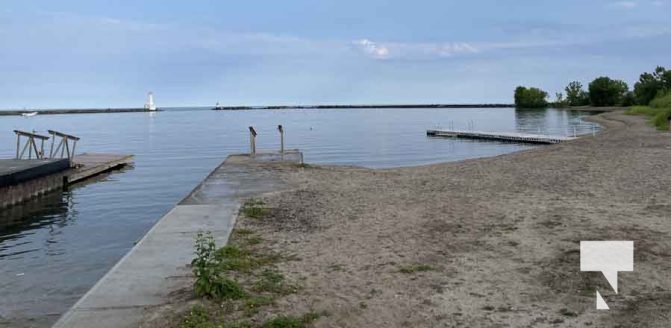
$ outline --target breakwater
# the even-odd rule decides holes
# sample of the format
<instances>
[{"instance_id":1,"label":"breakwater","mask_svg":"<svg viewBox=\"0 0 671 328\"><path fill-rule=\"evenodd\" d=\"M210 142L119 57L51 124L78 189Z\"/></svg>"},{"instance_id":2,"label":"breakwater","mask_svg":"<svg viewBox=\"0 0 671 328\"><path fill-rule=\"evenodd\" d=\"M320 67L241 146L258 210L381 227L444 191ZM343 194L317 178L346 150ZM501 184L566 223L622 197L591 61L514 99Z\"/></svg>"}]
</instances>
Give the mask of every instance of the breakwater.
<instances>
[{"instance_id":1,"label":"breakwater","mask_svg":"<svg viewBox=\"0 0 671 328\"><path fill-rule=\"evenodd\" d=\"M81 114L104 113L113 113L136 112L150 112L149 110L142 108L93 108L91 109L53 109L25 110L4 110L0 111L0 116L15 116L30 113L36 113L39 115L47 115L70 114Z\"/></svg>"}]
</instances>

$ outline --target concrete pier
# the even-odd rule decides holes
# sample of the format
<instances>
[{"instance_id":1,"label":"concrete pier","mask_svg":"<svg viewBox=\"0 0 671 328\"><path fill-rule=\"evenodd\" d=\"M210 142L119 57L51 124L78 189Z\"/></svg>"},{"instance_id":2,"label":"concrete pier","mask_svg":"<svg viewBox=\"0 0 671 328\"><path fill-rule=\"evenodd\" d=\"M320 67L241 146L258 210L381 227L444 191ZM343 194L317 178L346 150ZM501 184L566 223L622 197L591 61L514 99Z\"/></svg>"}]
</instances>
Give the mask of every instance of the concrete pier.
<instances>
[{"instance_id":1,"label":"concrete pier","mask_svg":"<svg viewBox=\"0 0 671 328\"><path fill-rule=\"evenodd\" d=\"M190 263L194 256L193 248L196 235L201 231L211 231L219 247L225 244L234 226L239 208L243 199L263 193L282 189L284 184L275 177L273 166L267 166L267 162L296 163L302 162L302 155L298 150L283 153L258 153L254 156L244 155L231 155L186 197L156 223L154 227L143 237L129 253L125 256L66 313L59 320L53 327L60 328L76 328L93 327L108 328L138 327L148 313L146 309L159 307L169 302L171 293L181 290L190 290L193 281Z\"/></svg>"}]
</instances>

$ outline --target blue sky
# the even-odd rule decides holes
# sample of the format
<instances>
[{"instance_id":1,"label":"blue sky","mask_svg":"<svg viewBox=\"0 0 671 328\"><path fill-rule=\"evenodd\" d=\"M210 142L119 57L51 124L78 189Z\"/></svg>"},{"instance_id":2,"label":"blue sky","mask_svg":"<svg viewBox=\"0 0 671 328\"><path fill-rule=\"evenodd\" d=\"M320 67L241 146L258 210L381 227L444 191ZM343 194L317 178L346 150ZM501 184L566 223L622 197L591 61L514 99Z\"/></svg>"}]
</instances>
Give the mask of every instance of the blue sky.
<instances>
[{"instance_id":1,"label":"blue sky","mask_svg":"<svg viewBox=\"0 0 671 328\"><path fill-rule=\"evenodd\" d=\"M369 103L511 103L513 90L518 84L542 87L553 95L572 79L586 83L601 74L624 80L633 85L642 71L650 71L657 65L671 67L671 0L515 1L384 1L380 0L222 1L173 1L161 0L143 1L1 0L0 5L0 108L40 108L142 106L147 91L153 91L159 106L211 105L218 101L230 105Z\"/></svg>"}]
</instances>

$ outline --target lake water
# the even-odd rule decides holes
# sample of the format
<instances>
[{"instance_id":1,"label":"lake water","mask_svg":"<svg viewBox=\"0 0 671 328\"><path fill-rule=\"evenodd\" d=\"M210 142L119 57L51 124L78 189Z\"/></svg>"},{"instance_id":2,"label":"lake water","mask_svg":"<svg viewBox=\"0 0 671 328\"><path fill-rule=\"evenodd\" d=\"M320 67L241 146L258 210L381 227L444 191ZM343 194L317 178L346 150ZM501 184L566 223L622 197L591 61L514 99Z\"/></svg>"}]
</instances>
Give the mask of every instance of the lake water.
<instances>
[{"instance_id":1,"label":"lake water","mask_svg":"<svg viewBox=\"0 0 671 328\"><path fill-rule=\"evenodd\" d=\"M136 155L134 165L123 170L104 175L64 192L56 192L26 204L0 211L0 327L48 327L117 262L151 227L154 223L192 189L229 154L247 152L249 145L248 126L255 126L258 132L257 149L279 149L278 123L284 125L286 147L302 149L307 163L358 165L373 168L383 168L417 165L497 155L530 148L519 144L428 138L425 130L437 127L500 131L551 132L555 134L573 133L574 126L578 133L591 133L591 128L579 119L586 114L553 109L520 111L511 108L481 109L325 109L214 111L202 108L183 108L154 113L138 113L47 115L31 117L0 117L0 158L11 158L15 151L14 129L46 133L49 128L82 137L76 151L126 153Z\"/></svg>"}]
</instances>

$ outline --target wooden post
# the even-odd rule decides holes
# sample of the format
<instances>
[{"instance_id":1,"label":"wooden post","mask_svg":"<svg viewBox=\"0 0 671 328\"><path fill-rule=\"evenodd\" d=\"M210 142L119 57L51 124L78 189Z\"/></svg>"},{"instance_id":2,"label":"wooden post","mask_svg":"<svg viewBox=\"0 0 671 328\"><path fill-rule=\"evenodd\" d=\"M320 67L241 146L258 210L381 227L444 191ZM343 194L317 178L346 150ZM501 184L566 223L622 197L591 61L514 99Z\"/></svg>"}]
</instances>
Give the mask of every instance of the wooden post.
<instances>
[{"instance_id":1,"label":"wooden post","mask_svg":"<svg viewBox=\"0 0 671 328\"><path fill-rule=\"evenodd\" d=\"M249 127L250 135L250 153L251 155L255 155L256 151L255 142L255 138L257 135L256 131L255 130L252 126Z\"/></svg>"},{"instance_id":2,"label":"wooden post","mask_svg":"<svg viewBox=\"0 0 671 328\"><path fill-rule=\"evenodd\" d=\"M17 144L16 155L16 159L19 159L20 158L20 154L19 150L20 146L20 134L16 133L17 137Z\"/></svg>"},{"instance_id":3,"label":"wooden post","mask_svg":"<svg viewBox=\"0 0 671 328\"><path fill-rule=\"evenodd\" d=\"M278 130L280 134L280 152L283 153L284 153L284 133L282 125L278 125Z\"/></svg>"}]
</instances>

